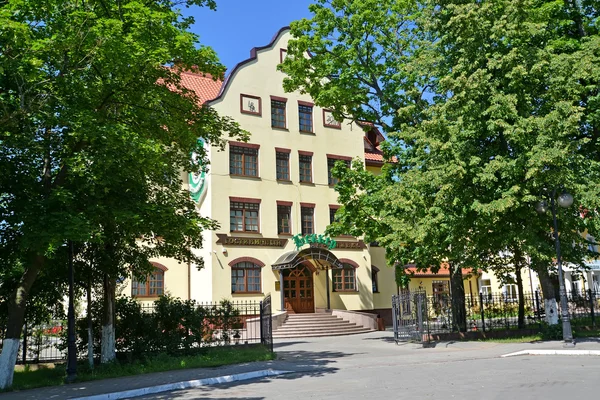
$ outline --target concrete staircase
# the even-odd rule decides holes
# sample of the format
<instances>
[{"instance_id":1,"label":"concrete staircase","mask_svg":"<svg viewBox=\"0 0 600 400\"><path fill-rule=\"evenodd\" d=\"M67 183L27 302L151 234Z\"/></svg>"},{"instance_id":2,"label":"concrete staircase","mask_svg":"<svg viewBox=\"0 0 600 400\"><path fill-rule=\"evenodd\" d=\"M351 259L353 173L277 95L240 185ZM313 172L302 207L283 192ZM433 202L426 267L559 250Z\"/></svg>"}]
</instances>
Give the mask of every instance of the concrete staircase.
<instances>
[{"instance_id":1,"label":"concrete staircase","mask_svg":"<svg viewBox=\"0 0 600 400\"><path fill-rule=\"evenodd\" d=\"M273 338L278 339L312 337L339 336L370 332L371 329L355 324L336 316L334 316L329 313L322 313L306 314L289 314L285 322L273 332Z\"/></svg>"}]
</instances>

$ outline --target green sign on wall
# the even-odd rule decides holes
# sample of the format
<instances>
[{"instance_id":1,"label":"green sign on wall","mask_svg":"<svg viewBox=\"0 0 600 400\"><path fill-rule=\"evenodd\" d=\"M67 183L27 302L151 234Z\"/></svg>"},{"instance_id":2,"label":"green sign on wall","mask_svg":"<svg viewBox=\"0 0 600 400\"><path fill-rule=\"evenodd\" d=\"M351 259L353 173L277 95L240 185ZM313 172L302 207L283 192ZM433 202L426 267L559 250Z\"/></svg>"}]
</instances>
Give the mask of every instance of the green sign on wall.
<instances>
[{"instance_id":1,"label":"green sign on wall","mask_svg":"<svg viewBox=\"0 0 600 400\"><path fill-rule=\"evenodd\" d=\"M190 173L188 178L189 182L189 188L192 199L197 203L199 203L203 195L206 190L206 180L205 171ZM200 161L198 154L194 152L192 155L192 162L196 165L200 165ZM200 146L204 146L204 142L202 139L198 139L198 143Z\"/></svg>"},{"instance_id":2,"label":"green sign on wall","mask_svg":"<svg viewBox=\"0 0 600 400\"><path fill-rule=\"evenodd\" d=\"M292 237L292 241L293 240L297 249L300 249L303 245L310 244L319 244L324 245L331 250L331 249L335 248L337 244L335 240L327 236L314 234L310 234L305 236L300 235L302 234L297 234Z\"/></svg>"}]
</instances>

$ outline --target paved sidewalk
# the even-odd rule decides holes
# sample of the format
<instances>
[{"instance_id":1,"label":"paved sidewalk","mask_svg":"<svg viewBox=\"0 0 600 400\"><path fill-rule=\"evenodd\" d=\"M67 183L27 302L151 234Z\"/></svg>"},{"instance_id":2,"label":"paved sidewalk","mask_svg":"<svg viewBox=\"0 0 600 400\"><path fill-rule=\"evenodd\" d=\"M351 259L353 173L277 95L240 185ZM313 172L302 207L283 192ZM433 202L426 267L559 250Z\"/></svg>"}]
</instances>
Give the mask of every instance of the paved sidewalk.
<instances>
[{"instance_id":1,"label":"paved sidewalk","mask_svg":"<svg viewBox=\"0 0 600 400\"><path fill-rule=\"evenodd\" d=\"M340 370L372 365L427 364L484 359L497 359L502 355L524 350L541 349L563 349L562 342L519 343L504 344L491 342L442 342L429 349L416 344L394 344L392 332L387 331L340 337L296 339L277 341L274 346L279 358L275 361L251 363L222 367L173 371L78 383L67 385L0 394L0 399L7 398L18 400L25 399L64 399L88 396L191 380L202 379L269 369L293 371L293 376L322 376L335 373ZM576 350L600 350L600 340L588 340L577 343ZM265 381L270 378L260 378Z\"/></svg>"}]
</instances>

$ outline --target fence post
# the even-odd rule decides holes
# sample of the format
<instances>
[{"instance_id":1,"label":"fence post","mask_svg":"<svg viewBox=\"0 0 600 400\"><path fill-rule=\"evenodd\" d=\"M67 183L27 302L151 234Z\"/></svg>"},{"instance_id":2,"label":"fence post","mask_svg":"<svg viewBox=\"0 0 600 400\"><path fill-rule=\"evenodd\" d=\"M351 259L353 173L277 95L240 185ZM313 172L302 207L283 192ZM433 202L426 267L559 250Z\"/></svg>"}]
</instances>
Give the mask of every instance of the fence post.
<instances>
[{"instance_id":1,"label":"fence post","mask_svg":"<svg viewBox=\"0 0 600 400\"><path fill-rule=\"evenodd\" d=\"M537 289L535 292L536 316L540 324L542 319L541 317L541 314L539 296L539 292Z\"/></svg>"},{"instance_id":2,"label":"fence post","mask_svg":"<svg viewBox=\"0 0 600 400\"><path fill-rule=\"evenodd\" d=\"M480 303L480 309L482 325L482 331L485 332L485 325L484 310L483 293L481 292L479 293Z\"/></svg>"},{"instance_id":3,"label":"fence post","mask_svg":"<svg viewBox=\"0 0 600 400\"><path fill-rule=\"evenodd\" d=\"M592 290L588 288L588 292L590 300L590 310L591 316L592 326L595 327L595 316L594 303L595 299L594 298L594 294Z\"/></svg>"},{"instance_id":4,"label":"fence post","mask_svg":"<svg viewBox=\"0 0 600 400\"><path fill-rule=\"evenodd\" d=\"M260 322L259 320L260 338L260 342L261 344L265 344L264 341L264 334L263 329L264 331L263 324L263 303L264 302L260 301L259 306L259 314Z\"/></svg>"},{"instance_id":5,"label":"fence post","mask_svg":"<svg viewBox=\"0 0 600 400\"><path fill-rule=\"evenodd\" d=\"M23 364L24 365L26 364L27 344L27 332L28 334L27 326L27 322L25 319L24 325L23 344L22 354Z\"/></svg>"}]
</instances>

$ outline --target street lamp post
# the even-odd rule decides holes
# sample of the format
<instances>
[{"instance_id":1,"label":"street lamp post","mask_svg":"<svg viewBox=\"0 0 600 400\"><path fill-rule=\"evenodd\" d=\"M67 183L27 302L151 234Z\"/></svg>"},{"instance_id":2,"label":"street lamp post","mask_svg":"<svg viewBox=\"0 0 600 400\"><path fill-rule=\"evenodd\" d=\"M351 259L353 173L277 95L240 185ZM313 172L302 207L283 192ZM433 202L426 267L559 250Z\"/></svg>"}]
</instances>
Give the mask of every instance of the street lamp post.
<instances>
[{"instance_id":1,"label":"street lamp post","mask_svg":"<svg viewBox=\"0 0 600 400\"><path fill-rule=\"evenodd\" d=\"M556 188L554 188L550 197L551 207L553 219L554 232L553 233L557 257L559 285L559 291L561 306L561 317L564 345L569 346L574 345L573 337L568 308L567 296L563 272L562 265L559 236L556 211ZM573 202L573 196L567 192L563 192L558 198L558 202L559 206L566 208L571 206ZM547 210L548 206L547 202L542 200L536 206L536 211L540 214L544 214Z\"/></svg>"},{"instance_id":2,"label":"street lamp post","mask_svg":"<svg viewBox=\"0 0 600 400\"><path fill-rule=\"evenodd\" d=\"M69 239L68 244L68 259L69 287L68 311L67 344L67 350L68 354L67 359L67 371L66 383L72 383L76 378L76 368L77 356L76 352L75 323L74 300L74 283L73 254L73 243Z\"/></svg>"}]
</instances>

